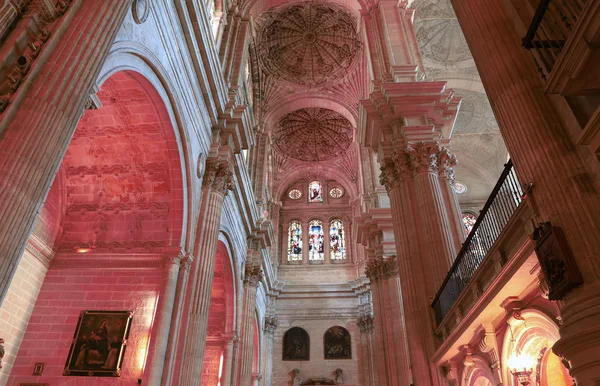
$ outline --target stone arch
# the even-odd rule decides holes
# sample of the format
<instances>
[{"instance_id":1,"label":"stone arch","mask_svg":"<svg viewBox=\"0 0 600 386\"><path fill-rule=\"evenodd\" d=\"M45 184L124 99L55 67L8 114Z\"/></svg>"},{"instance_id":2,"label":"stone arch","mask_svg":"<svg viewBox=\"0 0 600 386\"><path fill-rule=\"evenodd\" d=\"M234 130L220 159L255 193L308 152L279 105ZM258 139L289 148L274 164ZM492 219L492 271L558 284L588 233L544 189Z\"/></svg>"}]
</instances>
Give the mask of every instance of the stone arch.
<instances>
[{"instance_id":1,"label":"stone arch","mask_svg":"<svg viewBox=\"0 0 600 386\"><path fill-rule=\"evenodd\" d=\"M348 194L351 199L352 199L358 196L358 192L356 184L353 181L349 179L347 175L337 168L333 167L323 166L319 170L312 169L308 171L312 178L319 178L322 180L329 179L336 180L344 189L344 195ZM305 177L307 170L301 166L286 173L278 183L275 195L280 200L284 199L288 192L289 185ZM306 196L306 189L301 193ZM323 194L328 194L328 192L323 192Z\"/></svg>"},{"instance_id":2,"label":"stone arch","mask_svg":"<svg viewBox=\"0 0 600 386\"><path fill-rule=\"evenodd\" d=\"M78 124L61 166L65 175L66 197L67 205L63 230L57 250L82 252L120 249L149 251L181 245L185 221L184 198L184 181L179 142L172 125L166 106L156 88L143 76L136 72L125 70L114 72L103 81L96 95L102 106L96 109L86 111Z\"/></svg>"},{"instance_id":3,"label":"stone arch","mask_svg":"<svg viewBox=\"0 0 600 386\"><path fill-rule=\"evenodd\" d=\"M520 317L511 317L508 331L505 335L502 350L502 370L505 386L518 386L518 382L511 373L508 365L508 361L513 355L524 354L533 358L537 364L537 369L534 369L531 380L532 384L538 384L537 373L541 366L548 363L546 352L550 352L553 345L559 338L559 333L558 326L554 320L546 314L536 309L528 309L521 311Z\"/></svg>"},{"instance_id":4,"label":"stone arch","mask_svg":"<svg viewBox=\"0 0 600 386\"><path fill-rule=\"evenodd\" d=\"M198 184L193 183L196 172L196 163L190 143L189 133L182 128L186 126L181 112L185 110L182 103L184 99L175 83L171 79L167 70L156 56L146 47L136 42L128 41L122 41L114 43L97 79L97 84L101 85L114 74L121 71L127 71L135 73L144 78L147 83L152 86L164 104L176 141L183 185L183 213L181 246L187 250L191 250L194 238L195 224L190 223L194 220L189 214L194 212L194 202L199 202L201 191ZM206 135L201 135L197 138L200 142L200 152L206 154L210 145L210 128L212 124L206 116L200 127L206 128Z\"/></svg>"},{"instance_id":5,"label":"stone arch","mask_svg":"<svg viewBox=\"0 0 600 386\"><path fill-rule=\"evenodd\" d=\"M463 371L461 386L495 386L494 377L492 373L489 365L487 361L481 357L477 355L472 355L471 358L472 359L471 366L466 366Z\"/></svg>"}]
</instances>

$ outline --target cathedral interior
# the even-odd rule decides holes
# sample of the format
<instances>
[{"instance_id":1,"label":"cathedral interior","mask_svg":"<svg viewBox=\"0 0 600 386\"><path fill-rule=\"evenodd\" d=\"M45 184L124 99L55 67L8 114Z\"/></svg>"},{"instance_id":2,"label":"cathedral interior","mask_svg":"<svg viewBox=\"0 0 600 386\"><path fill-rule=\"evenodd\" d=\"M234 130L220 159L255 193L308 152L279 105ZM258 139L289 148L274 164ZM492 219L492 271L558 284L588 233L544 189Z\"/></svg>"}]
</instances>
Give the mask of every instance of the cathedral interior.
<instances>
[{"instance_id":1,"label":"cathedral interior","mask_svg":"<svg viewBox=\"0 0 600 386\"><path fill-rule=\"evenodd\" d=\"M342 385L351 386L600 386L600 0L0 0L0 385L21 386L79 385L228 386Z\"/></svg>"}]
</instances>

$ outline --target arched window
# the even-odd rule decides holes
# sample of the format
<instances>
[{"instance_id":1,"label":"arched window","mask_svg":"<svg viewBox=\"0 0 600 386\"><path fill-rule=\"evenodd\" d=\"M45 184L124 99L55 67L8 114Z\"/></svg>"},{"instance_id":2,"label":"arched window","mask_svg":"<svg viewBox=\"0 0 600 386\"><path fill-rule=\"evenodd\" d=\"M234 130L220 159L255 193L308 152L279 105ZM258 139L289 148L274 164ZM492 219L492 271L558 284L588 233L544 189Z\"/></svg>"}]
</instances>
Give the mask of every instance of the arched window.
<instances>
[{"instance_id":1,"label":"arched window","mask_svg":"<svg viewBox=\"0 0 600 386\"><path fill-rule=\"evenodd\" d=\"M309 183L308 190L308 194L309 202L322 202L323 200L322 193L322 189L321 185L319 181L313 181Z\"/></svg>"},{"instance_id":2,"label":"arched window","mask_svg":"<svg viewBox=\"0 0 600 386\"><path fill-rule=\"evenodd\" d=\"M283 361L290 360L306 361L310 360L310 339L308 333L303 329L299 327L293 327L286 331L283 338L283 353L282 357Z\"/></svg>"},{"instance_id":3,"label":"arched window","mask_svg":"<svg viewBox=\"0 0 600 386\"><path fill-rule=\"evenodd\" d=\"M475 224L477 220L477 216L475 214L467 212L463 212L461 218L467 235L469 234Z\"/></svg>"},{"instance_id":4,"label":"arched window","mask_svg":"<svg viewBox=\"0 0 600 386\"><path fill-rule=\"evenodd\" d=\"M320 261L324 260L324 234L322 222L319 220L311 220L309 224L309 261Z\"/></svg>"},{"instance_id":5,"label":"arched window","mask_svg":"<svg viewBox=\"0 0 600 386\"><path fill-rule=\"evenodd\" d=\"M331 259L334 260L342 260L346 258L345 235L343 223L341 219L333 219L330 223L330 237Z\"/></svg>"},{"instance_id":6,"label":"arched window","mask_svg":"<svg viewBox=\"0 0 600 386\"><path fill-rule=\"evenodd\" d=\"M324 335L324 359L352 359L351 342L351 335L344 327L338 326L333 326L326 331Z\"/></svg>"},{"instance_id":7,"label":"arched window","mask_svg":"<svg viewBox=\"0 0 600 386\"><path fill-rule=\"evenodd\" d=\"M300 222L296 220L292 220L289 225L288 240L288 261L298 261L302 260L302 226Z\"/></svg>"}]
</instances>

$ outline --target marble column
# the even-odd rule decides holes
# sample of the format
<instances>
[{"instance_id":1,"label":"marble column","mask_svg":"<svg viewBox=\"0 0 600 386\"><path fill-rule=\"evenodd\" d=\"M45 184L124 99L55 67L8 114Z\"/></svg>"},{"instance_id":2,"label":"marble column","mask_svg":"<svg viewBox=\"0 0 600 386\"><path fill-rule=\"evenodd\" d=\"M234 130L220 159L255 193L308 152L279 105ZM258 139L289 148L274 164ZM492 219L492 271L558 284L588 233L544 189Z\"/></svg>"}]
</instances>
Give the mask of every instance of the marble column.
<instances>
[{"instance_id":1,"label":"marble column","mask_svg":"<svg viewBox=\"0 0 600 386\"><path fill-rule=\"evenodd\" d=\"M396 160L388 159L384 160L381 167L381 184L386 187L390 200L396 248L400 287L401 287L402 303L412 377L415 384L427 386L441 385L439 370L429 362L429 356L435 352L435 346L431 313L429 306L429 301L424 284L426 279L421 250L420 236L415 225L415 219L418 215L413 181L410 175L406 158L402 157Z\"/></svg>"},{"instance_id":2,"label":"marble column","mask_svg":"<svg viewBox=\"0 0 600 386\"><path fill-rule=\"evenodd\" d=\"M265 358L264 375L265 373L264 382L264 386L272 386L273 372L273 358L274 340L274 336L277 326L277 318L274 316L266 316L264 320L264 327L265 345L266 343L265 351L266 353L264 357Z\"/></svg>"},{"instance_id":3,"label":"marble column","mask_svg":"<svg viewBox=\"0 0 600 386\"><path fill-rule=\"evenodd\" d=\"M36 64L22 77L20 86L0 118L0 219L0 300L4 298L39 213L74 132L78 121L84 110L89 94L118 31L131 5L131 0L82 1L71 1L67 11L55 21L57 27L50 28L50 36L41 55L36 58Z\"/></svg>"},{"instance_id":4,"label":"marble column","mask_svg":"<svg viewBox=\"0 0 600 386\"><path fill-rule=\"evenodd\" d=\"M233 189L232 166L228 160L215 156L207 158L205 175L203 181L203 190L198 227L197 238L195 249L196 260L192 263L191 281L188 285L186 300L189 314L187 324L184 328L185 334L181 374L178 385L185 386L195 386L201 382L203 359L213 281L219 230L223 203L228 190Z\"/></svg>"},{"instance_id":5,"label":"marble column","mask_svg":"<svg viewBox=\"0 0 600 386\"><path fill-rule=\"evenodd\" d=\"M361 363L361 385L368 386L377 386L382 385L378 379L378 374L376 354L376 344L374 330L374 322L372 314L365 314L360 316L357 322L360 331L361 353L360 359Z\"/></svg>"},{"instance_id":6,"label":"marble column","mask_svg":"<svg viewBox=\"0 0 600 386\"><path fill-rule=\"evenodd\" d=\"M439 182L452 232L454 244L454 249L458 254L466 238L466 232L462 220L462 214L455 188L455 180L454 167L458 164L456 157L451 153L447 147L442 147L437 157Z\"/></svg>"},{"instance_id":7,"label":"marble column","mask_svg":"<svg viewBox=\"0 0 600 386\"><path fill-rule=\"evenodd\" d=\"M175 363L176 351L179 334L179 327L181 323L184 308L185 290L188 280L190 268L194 258L188 254L185 258L181 260L177 280L174 302L172 315L170 323L169 335L162 374L161 379L161 385L163 386L170 385Z\"/></svg>"},{"instance_id":8,"label":"marble column","mask_svg":"<svg viewBox=\"0 0 600 386\"><path fill-rule=\"evenodd\" d=\"M243 290L242 309L240 331L240 337L239 356L234 375L234 384L238 386L250 386L252 381L253 361L254 338L256 307L256 298L258 285L263 277L261 267L259 263L247 263L245 267L245 273L243 283Z\"/></svg>"},{"instance_id":9,"label":"marble column","mask_svg":"<svg viewBox=\"0 0 600 386\"><path fill-rule=\"evenodd\" d=\"M456 254L451 228L451 224L448 218L447 206L443 196L438 175L438 158L441 148L438 143L426 143L422 142L410 146L404 151L399 149L398 158L407 157L408 165L414 179L414 186L418 216L419 232L421 236L422 247L421 251L426 263L428 274L426 278L428 296L434 297L449 271Z\"/></svg>"},{"instance_id":10,"label":"marble column","mask_svg":"<svg viewBox=\"0 0 600 386\"><path fill-rule=\"evenodd\" d=\"M236 333L231 333L229 334L223 335L224 343L224 351L225 353L223 366L223 370L221 378L221 386L231 386L232 373L233 369L234 355L236 351L236 347L239 339Z\"/></svg>"},{"instance_id":11,"label":"marble column","mask_svg":"<svg viewBox=\"0 0 600 386\"><path fill-rule=\"evenodd\" d=\"M179 251L175 256L166 256L164 262L164 271L158 305L155 317L156 322L155 335L152 339L148 362L150 366L146 368L144 376L145 380L144 384L152 386L160 386L169 339L171 322L173 314L180 264L182 260L186 255Z\"/></svg>"},{"instance_id":12,"label":"marble column","mask_svg":"<svg viewBox=\"0 0 600 386\"><path fill-rule=\"evenodd\" d=\"M561 228L577 265L583 277L584 284L568 293L559 304L562 320L559 330L561 338L553 347L554 352L568 360L571 365L570 371L580 386L597 385L600 372L600 258L600 201L598 197L600 183L598 159L584 146L575 145L581 132L564 98L541 93L544 84L529 53L521 47L522 35L515 31L510 4L501 0L489 0L483 4L477 0L451 0L468 43L499 125L500 131L510 154L520 181L534 187L528 196L535 202L537 220L541 222L550 221L553 226Z\"/></svg>"}]
</instances>

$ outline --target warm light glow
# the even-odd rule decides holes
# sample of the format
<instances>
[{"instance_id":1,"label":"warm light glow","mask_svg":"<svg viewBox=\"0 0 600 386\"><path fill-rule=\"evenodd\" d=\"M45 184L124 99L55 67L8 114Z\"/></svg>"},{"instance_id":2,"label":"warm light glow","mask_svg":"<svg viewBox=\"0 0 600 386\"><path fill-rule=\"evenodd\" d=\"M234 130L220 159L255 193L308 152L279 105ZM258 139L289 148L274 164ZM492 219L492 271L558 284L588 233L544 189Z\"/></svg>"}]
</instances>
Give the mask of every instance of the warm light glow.
<instances>
[{"instance_id":1,"label":"warm light glow","mask_svg":"<svg viewBox=\"0 0 600 386\"><path fill-rule=\"evenodd\" d=\"M223 367L224 359L224 355L222 354L221 353L220 360L218 375L218 382L217 386L221 386L221 380Z\"/></svg>"},{"instance_id":2,"label":"warm light glow","mask_svg":"<svg viewBox=\"0 0 600 386\"><path fill-rule=\"evenodd\" d=\"M76 251L78 253L86 253L90 251L90 249L88 248L77 248Z\"/></svg>"},{"instance_id":3,"label":"warm light glow","mask_svg":"<svg viewBox=\"0 0 600 386\"><path fill-rule=\"evenodd\" d=\"M519 355L514 355L508 359L507 363L512 372L521 371L527 371L531 372L534 368L536 363L534 359L530 355L521 354Z\"/></svg>"}]
</instances>

